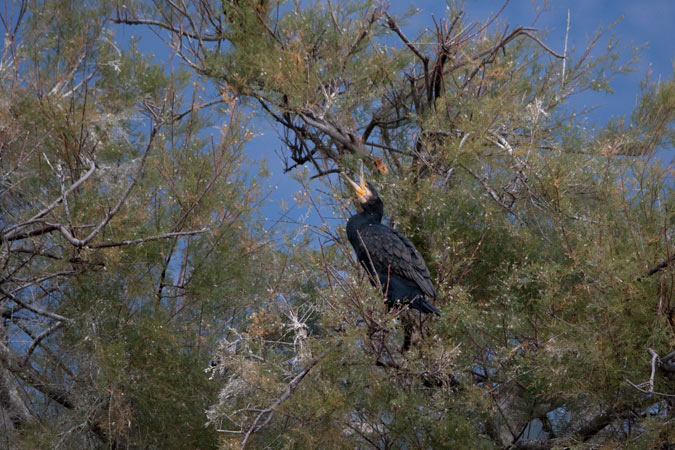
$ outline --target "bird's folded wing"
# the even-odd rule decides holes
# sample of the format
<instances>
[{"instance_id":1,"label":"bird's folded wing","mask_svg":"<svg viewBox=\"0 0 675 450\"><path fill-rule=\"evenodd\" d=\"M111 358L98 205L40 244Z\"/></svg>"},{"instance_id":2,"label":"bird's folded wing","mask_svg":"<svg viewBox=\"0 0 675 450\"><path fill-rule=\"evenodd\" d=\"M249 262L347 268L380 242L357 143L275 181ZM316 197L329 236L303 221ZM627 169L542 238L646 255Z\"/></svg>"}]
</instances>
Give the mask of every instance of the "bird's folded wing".
<instances>
[{"instance_id":1,"label":"bird's folded wing","mask_svg":"<svg viewBox=\"0 0 675 450\"><path fill-rule=\"evenodd\" d=\"M429 297L436 297L436 293L430 279L430 274L422 257L410 240L395 230L381 224L372 224L359 230L363 243L369 253L365 256L365 260L371 259L376 268L416 283L422 292Z\"/></svg>"}]
</instances>

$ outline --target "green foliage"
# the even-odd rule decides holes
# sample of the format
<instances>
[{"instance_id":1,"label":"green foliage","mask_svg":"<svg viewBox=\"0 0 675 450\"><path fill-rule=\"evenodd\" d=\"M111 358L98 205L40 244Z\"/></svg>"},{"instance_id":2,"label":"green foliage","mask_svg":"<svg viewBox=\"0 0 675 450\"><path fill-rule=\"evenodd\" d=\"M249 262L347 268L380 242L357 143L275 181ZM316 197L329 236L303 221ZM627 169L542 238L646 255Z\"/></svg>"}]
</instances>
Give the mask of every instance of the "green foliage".
<instances>
[{"instance_id":1,"label":"green foliage","mask_svg":"<svg viewBox=\"0 0 675 450\"><path fill-rule=\"evenodd\" d=\"M610 77L631 70L632 53L625 62L615 37L609 37L605 54L590 59L588 51L568 55L563 76L560 61L550 60L539 42L524 38L501 44L502 33L457 34L444 42L424 33L410 45L386 16L372 5L354 3L336 8L327 3L318 8L295 7L277 19L265 15L270 32L252 36L232 35L230 51L262 71L243 74L239 65L218 78L231 83L247 82L239 91L267 103L267 109L291 137L286 140L294 162L303 163L301 139L325 165L354 170L364 155L357 144L344 144L339 135L375 143L364 152L392 223L410 237L425 257L441 294L442 319L414 323L421 331L411 352L401 354L402 323L420 318L384 312L375 299L380 298L350 261L346 239L325 222L317 231L320 250L309 254L303 267L316 266L320 276L310 301L284 303L275 320L263 321L278 330L296 307L313 311L308 335L253 340L251 330L258 330L258 316L220 351L225 388L209 419L224 431L224 447L246 444L309 448L355 448L498 447L514 443L533 419L539 419L562 446L576 439L596 443L667 438L661 433L625 432L620 425L629 411L644 410L655 401L625 381L647 379L650 347L662 356L673 350L671 281L668 274L645 275L661 261L669 261L672 174L656 152L672 142L673 109L669 103L672 80L657 84L646 82L631 125L611 124L604 130L585 130L582 115L566 106L567 99L591 89L611 92ZM424 79L428 66L446 70L439 89ZM546 414L561 409L572 418L570 423L551 423ZM668 380L658 372L655 392L672 393ZM251 398L251 385L276 387ZM463 21L452 8L445 26ZM348 216L344 202L334 201L333 210ZM305 353L282 350L296 345L302 339ZM369 29L370 20L385 22L389 27ZM310 370L297 387L292 380L304 370ZM279 269L287 279L307 277ZM603 425L593 432L588 425L595 420ZM635 417L630 427L648 426ZM672 422L670 409L659 423ZM255 379L244 390L237 382ZM385 161L389 175L377 166ZM293 298L290 285L283 298Z\"/></svg>"},{"instance_id":2,"label":"green foliage","mask_svg":"<svg viewBox=\"0 0 675 450\"><path fill-rule=\"evenodd\" d=\"M140 51L137 40L125 41L110 24L112 12L106 2L30 2L2 61L0 106L2 167L2 271L0 310L3 314L1 370L19 383L22 393L2 408L28 412L8 429L1 422L13 448L215 448L218 439L214 429L204 427L206 411L218 389L204 371L227 324L235 326L268 275L259 264L266 249L256 212L264 192L255 176L249 175L242 147L252 137L247 116L233 97L215 97L193 87L193 74L178 67L168 67ZM0 383L2 398L11 393L14 385ZM201 109L208 102L217 107Z\"/></svg>"},{"instance_id":3,"label":"green foliage","mask_svg":"<svg viewBox=\"0 0 675 450\"><path fill-rule=\"evenodd\" d=\"M11 441L16 447L105 448L495 448L527 446L525 430L542 423L541 446L589 446L658 447L673 440L672 375L647 349L663 359L675 348L672 280L673 171L662 154L673 145L674 81L645 80L635 114L598 129L587 129L583 111L571 110L569 99L590 90L611 91L611 77L629 71L635 54L625 56L612 35L599 57L590 56L601 35L563 59L542 45L545 36L517 28L509 35L467 21L454 3L434 29L409 38L400 18L389 16L384 5L370 1L302 3L218 0L180 3L125 2L113 8L107 3L30 2L10 49L0 62L1 183L2 286L0 341L0 395L11 400L0 412L12 412ZM433 319L408 311L385 311L381 296L354 260L342 227L353 208L331 172L356 170L362 160L384 200L388 223L410 237L429 265L443 315ZM323 220L290 227L287 233L263 229L260 214L265 192L243 150L255 127L242 105L253 106L279 125L288 168L304 188L293 200ZM173 57L185 65L158 63L119 27L133 24L170 33ZM401 350L405 328L413 329L411 349ZM25 392L16 397L4 374L10 374ZM81 187L63 194L82 178Z\"/></svg>"}]
</instances>

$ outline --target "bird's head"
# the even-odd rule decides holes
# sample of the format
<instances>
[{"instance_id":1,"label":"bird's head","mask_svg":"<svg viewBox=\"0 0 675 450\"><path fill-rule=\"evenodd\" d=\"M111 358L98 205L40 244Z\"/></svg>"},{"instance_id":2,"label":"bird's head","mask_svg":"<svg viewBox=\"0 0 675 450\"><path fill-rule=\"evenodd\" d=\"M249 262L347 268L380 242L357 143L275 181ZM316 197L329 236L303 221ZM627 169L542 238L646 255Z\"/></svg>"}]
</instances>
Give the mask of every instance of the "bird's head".
<instances>
[{"instance_id":1,"label":"bird's head","mask_svg":"<svg viewBox=\"0 0 675 450\"><path fill-rule=\"evenodd\" d=\"M381 205L381 200L374 186L365 180L364 173L363 163L360 164L360 174L359 183L357 183L342 172L342 175L346 181L353 189L355 191L357 200L359 205L362 209L367 211L376 205Z\"/></svg>"}]
</instances>

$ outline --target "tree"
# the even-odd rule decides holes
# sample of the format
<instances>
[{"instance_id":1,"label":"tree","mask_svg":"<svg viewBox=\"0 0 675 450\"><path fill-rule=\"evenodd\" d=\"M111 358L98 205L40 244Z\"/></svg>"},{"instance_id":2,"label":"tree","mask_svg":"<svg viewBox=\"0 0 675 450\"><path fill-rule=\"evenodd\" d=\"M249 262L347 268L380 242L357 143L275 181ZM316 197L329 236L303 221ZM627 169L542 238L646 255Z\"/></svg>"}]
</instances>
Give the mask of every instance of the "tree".
<instances>
[{"instance_id":1,"label":"tree","mask_svg":"<svg viewBox=\"0 0 675 450\"><path fill-rule=\"evenodd\" d=\"M213 445L215 429L223 447L374 448L543 448L600 445L657 448L673 442L673 327L671 222L673 173L661 159L661 150L674 146L675 81L646 82L633 117L592 131L582 125L583 112L569 107L570 97L592 90L610 90L610 78L631 68L613 36L599 56L593 57L600 33L581 51L551 48L537 29L499 26L496 17L472 24L455 4L419 36L409 37L404 18L394 17L383 4L371 2L316 3L186 0L166 3L122 2L94 14L116 23L169 33L169 47L191 73L169 77L148 65L136 71L165 80L155 87L146 120L162 129L143 136L155 146L168 125L183 147L161 140L174 170L152 172L174 176L142 178L153 200L128 205L147 205L148 217L116 212L101 229L121 243L136 226L148 238L181 231L197 232L219 214L217 188L195 197L181 193L208 187L179 171L200 166L181 163L186 155L202 162L206 151L197 128L201 113L158 115L164 98L180 97L188 79L209 92L218 89L233 118L235 98L276 122L285 146L285 168L306 186L302 200L322 218L327 207L346 221L351 206L333 172L352 171L364 160L383 197L390 224L405 232L425 257L440 295L441 319L426 319L407 311L388 312L354 260L340 224L330 220L253 254L263 235L234 227L167 241L169 236L119 248L120 256L100 247L88 251L86 262L101 261L113 277L91 267L48 305L3 293L5 298L81 321L54 331L53 351L70 371L86 367L106 382L81 384L80 403L104 406L90 413L73 405L80 415L63 426L63 415L53 414L48 426L84 438L86 427L100 440L142 446ZM33 236L55 237L76 250L86 231L73 236L74 225L101 223L109 214L80 202L86 214L74 215L70 193L63 195L56 176L32 182L47 184L70 201L58 203L48 213L61 215L41 228L23 226ZM217 386L220 393L208 411L209 432L187 425L180 437L161 441L157 433L173 414L185 414L184 424L196 424L200 406ZM220 341L208 382L186 385L168 375L195 376L211 347L185 344L201 334ZM6 363L5 398L15 398L17 384L38 390L37 399L57 399L37 380ZM173 262L193 274L190 290L168 285ZM252 196L229 185L218 178L237 212ZM410 351L401 352L402 322L413 322L417 333ZM110 133L111 147L142 158L144 145L121 146ZM141 277L122 262L159 261ZM70 385L61 367L47 366L56 387ZM113 399L129 413L102 420ZM116 315L102 308L105 299L116 298L125 311ZM35 194L5 209L19 217ZM85 323L101 323L92 350ZM106 184L89 195L121 198ZM245 139L224 134L224 148L238 147ZM19 270L46 271L35 256ZM211 328L206 334L197 313L203 307ZM33 413L20 405L9 409L16 418ZM181 312L167 332L161 318ZM50 330L60 319L47 316L41 329ZM214 246L212 235L230 239L230 245ZM82 249L107 241L99 234ZM134 352L142 341L155 351ZM182 386L177 396L161 386ZM4 348L38 356L13 344ZM30 222L30 212L12 223ZM127 86L140 81L129 75Z\"/></svg>"},{"instance_id":2,"label":"tree","mask_svg":"<svg viewBox=\"0 0 675 450\"><path fill-rule=\"evenodd\" d=\"M204 371L215 348L216 336L229 324L234 326L264 274L257 261L264 249L264 237L257 229L253 212L263 197L254 173L245 173L242 147L252 135L237 100L228 95L214 96L190 84L192 75L176 66L162 67L140 52L134 40L122 41L114 35L108 2L21 2L12 4L1 16L7 35L0 65L0 165L2 172L0 203L0 315L0 423L3 448L159 448L214 447L217 434L204 426L204 412L215 390Z\"/></svg>"},{"instance_id":3,"label":"tree","mask_svg":"<svg viewBox=\"0 0 675 450\"><path fill-rule=\"evenodd\" d=\"M350 445L381 448L466 445L534 448L616 440L635 443L672 441L672 408L666 405L672 390L661 372L656 378L659 356L651 360L652 383L647 390L627 380L644 380L650 372L648 347L661 356L673 349L669 231L672 175L657 157L659 148L673 145L673 82L645 83L642 100L629 124L616 123L604 130L583 131L578 112L565 107L569 97L591 90L607 90L612 76L630 69L630 61L619 67L617 42L612 37L600 57L590 56L600 34L581 52L552 50L534 29L493 27L494 17L483 23L467 23L461 10L454 6L425 33L410 39L384 6L375 2L309 5L223 1L222 8L200 2L182 2L162 11L117 10L117 22L158 27L172 33L174 49L195 72L256 102L282 131L289 170L308 164L317 178L341 191L327 174L355 168L356 160L365 160L389 200L392 222L412 236L429 261L445 302L444 319L420 325L425 331L414 351L400 355L393 343L400 337L394 314L387 314L371 302L378 295L358 280L358 269L350 264L344 236L322 226L313 266L321 268L308 292L294 299L298 287L292 283L252 316L249 327L224 342L220 357L227 383L210 417L234 443L319 447ZM548 432L528 440L537 424Z\"/></svg>"}]
</instances>

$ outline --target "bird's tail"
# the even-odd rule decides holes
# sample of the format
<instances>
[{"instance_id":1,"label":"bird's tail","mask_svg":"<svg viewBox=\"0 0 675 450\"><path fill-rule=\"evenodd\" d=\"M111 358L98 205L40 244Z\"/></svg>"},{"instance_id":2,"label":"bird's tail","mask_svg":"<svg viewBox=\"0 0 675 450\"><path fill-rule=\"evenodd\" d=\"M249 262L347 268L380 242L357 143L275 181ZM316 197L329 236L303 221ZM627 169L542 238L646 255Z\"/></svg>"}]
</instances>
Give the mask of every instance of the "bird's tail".
<instances>
[{"instance_id":1,"label":"bird's tail","mask_svg":"<svg viewBox=\"0 0 675 450\"><path fill-rule=\"evenodd\" d=\"M440 316L440 311L432 304L426 300L425 296L419 296L412 301L409 305L410 308L415 309L427 314L432 313Z\"/></svg>"}]
</instances>

